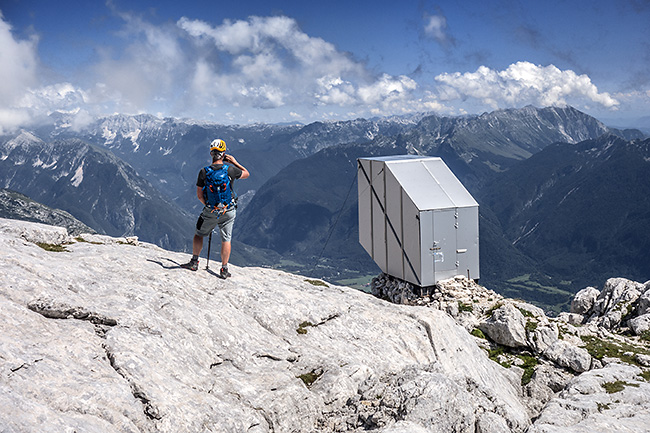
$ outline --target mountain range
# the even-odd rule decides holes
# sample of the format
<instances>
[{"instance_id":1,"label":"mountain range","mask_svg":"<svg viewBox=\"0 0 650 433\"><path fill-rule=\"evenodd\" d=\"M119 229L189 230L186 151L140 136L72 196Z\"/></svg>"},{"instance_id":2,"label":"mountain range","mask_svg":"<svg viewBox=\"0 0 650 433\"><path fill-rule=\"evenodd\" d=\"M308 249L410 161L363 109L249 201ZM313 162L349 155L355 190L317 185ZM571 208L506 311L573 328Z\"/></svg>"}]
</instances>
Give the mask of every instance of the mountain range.
<instances>
[{"instance_id":1,"label":"mountain range","mask_svg":"<svg viewBox=\"0 0 650 433\"><path fill-rule=\"evenodd\" d=\"M208 145L216 137L226 141L229 152L236 156L253 174L247 182L238 184L237 191L243 196L258 189L270 178L291 162L312 154L326 147L387 134L396 134L414 125L419 116L385 118L374 120L359 119L352 121L328 122L316 122L309 125L276 125L258 124L246 126L229 126L195 121L166 118L162 119L149 115L126 116L116 115L99 119L79 131L71 129L69 115L55 113L53 126L37 128L35 134L47 141L59 138L76 138L108 150L129 164L152 184L184 209L196 211L201 207L194 194L194 187L199 169L210 162Z\"/></svg>"},{"instance_id":2,"label":"mountain range","mask_svg":"<svg viewBox=\"0 0 650 433\"><path fill-rule=\"evenodd\" d=\"M612 135L603 136L575 144L559 143L549 146L495 178L482 189L478 199L495 213L506 237L519 251L536 260L539 268L545 273L557 276L572 276L572 284L580 286L595 278L602 281L614 272L640 279L650 277L650 264L646 253L650 248L650 140L627 141Z\"/></svg>"},{"instance_id":3,"label":"mountain range","mask_svg":"<svg viewBox=\"0 0 650 433\"><path fill-rule=\"evenodd\" d=\"M130 116L118 115L100 119L77 131L65 114L53 114L53 125L0 138L0 186L16 190L49 206L66 210L98 232L119 236L136 234L143 239L172 249L188 251L198 205L194 186L199 169L209 162L208 144L214 137L225 139L229 150L251 173L251 179L234 183L240 198L232 261L237 264L261 264L362 285L379 271L358 243L356 191L356 158L397 154L440 156L480 203L481 274L484 283L512 296L520 295L546 306L562 305L584 280L584 261L590 262L591 270L603 268L601 275L619 275L642 280L646 270L638 261L614 262L599 252L604 245L612 248L622 241L629 256L641 257L642 237L626 242L645 220L645 201L629 202L638 193L618 194L636 184L630 176L644 177L642 133L636 130L616 130L571 107L526 107L471 116L445 117L430 115L292 125L227 126L179 119L161 119L147 115ZM592 178L611 172L608 181L609 192L622 199L615 204L626 215L627 227L604 236L605 224L582 224L586 211L593 220L606 221L608 197L599 196L599 205L588 203L589 190L600 184ZM611 149L639 149L633 176L616 175L633 155L606 158L604 153L582 151L573 165L583 167L572 176L563 175L564 157L582 146L608 147L600 138L618 143ZM583 182L561 205L573 204L559 219L550 216L563 199L555 196L576 188L576 182ZM520 236L537 224L549 236ZM535 194L546 184L549 193L537 199ZM594 244L590 239L606 239ZM536 206L523 206L532 200Z\"/></svg>"},{"instance_id":4,"label":"mountain range","mask_svg":"<svg viewBox=\"0 0 650 433\"><path fill-rule=\"evenodd\" d=\"M0 182L6 188L18 191L35 200L48 206L68 212L98 232L115 236L128 236L137 235L146 240L175 249L187 248L187 240L192 234L193 218L164 196L129 165L125 163L108 151L86 143L78 139L62 139L46 142L25 131L13 138L1 141L0 152Z\"/></svg>"}]
</instances>

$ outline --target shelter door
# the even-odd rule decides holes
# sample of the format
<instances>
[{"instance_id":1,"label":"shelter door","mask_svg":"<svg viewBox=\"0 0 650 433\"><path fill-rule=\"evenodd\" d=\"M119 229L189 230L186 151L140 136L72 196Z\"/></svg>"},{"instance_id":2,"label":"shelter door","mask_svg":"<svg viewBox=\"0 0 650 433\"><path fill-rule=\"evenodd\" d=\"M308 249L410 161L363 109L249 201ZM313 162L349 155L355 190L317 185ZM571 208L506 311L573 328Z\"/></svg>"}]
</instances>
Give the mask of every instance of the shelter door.
<instances>
[{"instance_id":1,"label":"shelter door","mask_svg":"<svg viewBox=\"0 0 650 433\"><path fill-rule=\"evenodd\" d=\"M433 267L436 281L454 277L457 273L456 256L456 214L454 209L433 210L433 243L431 250L433 261Z\"/></svg>"}]
</instances>

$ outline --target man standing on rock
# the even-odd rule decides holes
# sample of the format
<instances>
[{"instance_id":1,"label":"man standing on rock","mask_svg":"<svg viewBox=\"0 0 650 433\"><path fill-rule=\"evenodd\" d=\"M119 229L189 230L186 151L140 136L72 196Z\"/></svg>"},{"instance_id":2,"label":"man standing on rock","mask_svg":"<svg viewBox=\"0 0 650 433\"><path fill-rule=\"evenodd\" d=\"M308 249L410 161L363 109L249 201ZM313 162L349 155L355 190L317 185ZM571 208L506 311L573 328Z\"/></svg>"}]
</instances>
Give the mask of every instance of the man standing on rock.
<instances>
[{"instance_id":1,"label":"man standing on rock","mask_svg":"<svg viewBox=\"0 0 650 433\"><path fill-rule=\"evenodd\" d=\"M226 155L226 142L220 139L214 139L210 145L210 153L212 157L212 164L201 169L198 176L196 193L197 197L204 207L197 221L195 234L193 240L193 256L189 262L180 266L195 272L198 268L199 257L203 244L203 238L211 233L215 227L219 227L221 238L221 254L222 266L220 270L220 276L225 279L232 275L228 272L228 263L231 251L231 245L232 231L236 214L236 195L233 188L233 184L236 179L246 179L250 175L247 169L237 162L233 155Z\"/></svg>"}]
</instances>

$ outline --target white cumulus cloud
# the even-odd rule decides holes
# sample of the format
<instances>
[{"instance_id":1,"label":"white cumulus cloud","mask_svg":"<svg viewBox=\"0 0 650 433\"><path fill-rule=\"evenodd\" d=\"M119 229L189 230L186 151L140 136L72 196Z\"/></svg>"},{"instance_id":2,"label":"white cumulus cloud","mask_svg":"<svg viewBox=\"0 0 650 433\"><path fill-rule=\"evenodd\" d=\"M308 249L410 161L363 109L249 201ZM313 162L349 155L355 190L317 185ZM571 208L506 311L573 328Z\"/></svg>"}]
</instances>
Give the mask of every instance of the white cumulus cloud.
<instances>
[{"instance_id":1,"label":"white cumulus cloud","mask_svg":"<svg viewBox=\"0 0 650 433\"><path fill-rule=\"evenodd\" d=\"M436 40L441 43L445 42L447 38L446 34L447 22L446 18L441 15L434 15L426 17L424 30L425 34L432 37Z\"/></svg>"},{"instance_id":2,"label":"white cumulus cloud","mask_svg":"<svg viewBox=\"0 0 650 433\"><path fill-rule=\"evenodd\" d=\"M88 97L82 89L77 88L70 83L59 83L34 89L28 89L17 105L23 108L28 108L35 111L42 112L48 112L56 110L66 111L76 109L83 105L87 102Z\"/></svg>"},{"instance_id":3,"label":"white cumulus cloud","mask_svg":"<svg viewBox=\"0 0 650 433\"><path fill-rule=\"evenodd\" d=\"M12 27L4 20L0 11L0 104L5 106L13 103L15 99L21 97L27 88L37 83L37 55L36 51L37 43L37 39L33 38L28 40L17 40L12 33Z\"/></svg>"},{"instance_id":4,"label":"white cumulus cloud","mask_svg":"<svg viewBox=\"0 0 650 433\"><path fill-rule=\"evenodd\" d=\"M493 108L519 106L517 105L534 104L544 106L561 106L569 104L579 106L596 103L606 108L616 108L620 103L608 93L599 91L587 75L579 75L570 70L561 70L554 65L544 66L536 65L529 62L518 62L501 71L497 71L484 66L479 67L475 72L460 73L460 72L439 74L435 79L442 84L440 92L444 100L474 98Z\"/></svg>"},{"instance_id":5,"label":"white cumulus cloud","mask_svg":"<svg viewBox=\"0 0 650 433\"><path fill-rule=\"evenodd\" d=\"M395 77L385 74L379 80L369 85L359 88L359 94L361 101L366 104L373 105L385 103L390 103L409 98L411 94L417 87L417 83L409 77L403 76Z\"/></svg>"},{"instance_id":6,"label":"white cumulus cloud","mask_svg":"<svg viewBox=\"0 0 650 433\"><path fill-rule=\"evenodd\" d=\"M334 45L321 39L305 34L293 19L283 16L273 17L251 17L247 20L225 21L215 27L204 21L181 18L177 24L194 41L198 58L193 76L193 90L199 98L209 97L239 106L251 106L255 108L275 108L289 104L353 104L358 102L354 95L359 82L366 84L370 76L362 65L336 49ZM329 77L337 77L333 82Z\"/></svg>"},{"instance_id":7,"label":"white cumulus cloud","mask_svg":"<svg viewBox=\"0 0 650 433\"><path fill-rule=\"evenodd\" d=\"M362 62L356 61L348 54L340 51L332 44L320 38L309 36L302 31L294 19L281 17L251 17L247 20L232 21L227 20L215 27L201 20L180 19L177 24L195 43L197 49L201 54L195 65L193 76L193 93L215 106L221 103L232 104L239 107L270 108L302 106L309 110L319 107L354 107L355 111L379 114L412 111L415 107L426 108L431 106L430 95L425 101L414 96L418 89L417 83L407 76L375 75L368 70Z\"/></svg>"},{"instance_id":8,"label":"white cumulus cloud","mask_svg":"<svg viewBox=\"0 0 650 433\"><path fill-rule=\"evenodd\" d=\"M542 106L570 104L580 108L592 105L614 109L629 99L599 91L588 76L555 67L518 62L501 71L482 66L474 72L442 73L429 83L403 75L378 74L362 62L323 39L306 34L294 19L285 16L251 17L245 20L225 20L217 25L201 20L182 18L174 23L155 25L136 15L113 10L123 21L123 28L114 35L120 42L111 48L97 47L97 57L91 66L70 75L82 77L83 81L75 81L68 77L58 83L40 82L37 38L18 40L0 13L0 132L28 124L58 110L69 114L71 128L80 128L89 123L93 116L116 112L133 113L147 112L167 116L185 116L228 122L273 121L336 118L340 116L392 115L413 112L466 113L468 105L502 108L531 104ZM444 15L425 16L424 34L442 43L452 43Z\"/></svg>"},{"instance_id":9,"label":"white cumulus cloud","mask_svg":"<svg viewBox=\"0 0 650 433\"><path fill-rule=\"evenodd\" d=\"M16 106L17 102L24 96L28 89L38 83L37 76L38 59L37 54L37 39L19 40L12 35L12 27L5 21L0 11L0 133L7 129L12 129L22 124L30 118L27 111Z\"/></svg>"},{"instance_id":10,"label":"white cumulus cloud","mask_svg":"<svg viewBox=\"0 0 650 433\"><path fill-rule=\"evenodd\" d=\"M180 41L180 36L173 25L156 26L130 14L119 13L126 25L120 34L127 43L124 49L117 53L110 50L100 50L101 59L94 67L93 101L99 103L109 101L119 110L140 111L149 109L159 100L174 100L178 91L178 83L184 81L187 73L187 58Z\"/></svg>"}]
</instances>

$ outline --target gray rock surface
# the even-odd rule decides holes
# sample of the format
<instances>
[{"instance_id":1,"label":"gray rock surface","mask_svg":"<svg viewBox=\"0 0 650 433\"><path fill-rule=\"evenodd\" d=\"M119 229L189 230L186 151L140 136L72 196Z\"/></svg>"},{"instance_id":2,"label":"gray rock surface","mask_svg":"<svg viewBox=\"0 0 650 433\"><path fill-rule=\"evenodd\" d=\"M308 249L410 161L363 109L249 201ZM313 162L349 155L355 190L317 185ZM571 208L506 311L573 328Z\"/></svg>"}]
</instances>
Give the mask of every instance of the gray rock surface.
<instances>
[{"instance_id":1,"label":"gray rock surface","mask_svg":"<svg viewBox=\"0 0 650 433\"><path fill-rule=\"evenodd\" d=\"M480 324L479 328L489 337L498 344L510 347L523 347L527 346L526 332L525 328L526 324L526 320L523 314L514 305L507 303L495 310L490 318L484 322Z\"/></svg>"},{"instance_id":2,"label":"gray rock surface","mask_svg":"<svg viewBox=\"0 0 650 433\"><path fill-rule=\"evenodd\" d=\"M233 277L225 281L202 269L195 273L177 267L189 257L130 239L85 234L73 240L64 229L37 224L0 219L0 277L0 429L1 433L34 432L301 432L315 433L376 431L380 433L465 432L638 432L650 424L650 349L643 337L630 336L644 321L644 297L650 286L621 279L609 280L590 308L583 306L586 314L568 313L557 319L546 317L542 310L524 302L507 299L463 277L453 278L419 294L409 285L382 274L372 288L400 306L355 290L268 269L232 267ZM63 252L45 251L38 243L64 245Z\"/></svg>"},{"instance_id":3,"label":"gray rock surface","mask_svg":"<svg viewBox=\"0 0 650 433\"><path fill-rule=\"evenodd\" d=\"M111 432L308 432L361 431L370 427L379 432L494 432L499 431L524 432L530 423L517 381L512 373L489 359L472 336L444 312L426 307L394 305L355 290L306 280L306 278L268 269L232 267L233 276L225 281L202 269L195 273L177 267L189 257L155 247L101 236L84 237L92 242L75 242L58 229L38 224L0 220L0 278L0 423L3 433L46 431ZM34 241L50 243L71 242L63 252L44 251Z\"/></svg>"},{"instance_id":4,"label":"gray rock surface","mask_svg":"<svg viewBox=\"0 0 650 433\"><path fill-rule=\"evenodd\" d=\"M600 293L596 288L592 287L587 287L587 288L580 290L575 296L571 303L570 312L582 315L586 315L590 313Z\"/></svg>"},{"instance_id":5,"label":"gray rock surface","mask_svg":"<svg viewBox=\"0 0 650 433\"><path fill-rule=\"evenodd\" d=\"M582 314L574 313L561 312L557 317L558 320L572 325L580 325L584 323L585 318Z\"/></svg>"},{"instance_id":6,"label":"gray rock surface","mask_svg":"<svg viewBox=\"0 0 650 433\"><path fill-rule=\"evenodd\" d=\"M650 424L650 384L639 376L641 372L637 367L619 364L611 364L603 368L584 373L571 380L568 386L548 403L535 423L527 433L542 433L627 432L631 433L648 432Z\"/></svg>"},{"instance_id":7,"label":"gray rock surface","mask_svg":"<svg viewBox=\"0 0 650 433\"><path fill-rule=\"evenodd\" d=\"M536 368L530 382L524 388L524 393L527 398L527 402L531 416L537 416L548 402L558 393L564 389L569 380L573 378L572 374L565 370L556 368L552 365L548 363L543 363Z\"/></svg>"},{"instance_id":8,"label":"gray rock surface","mask_svg":"<svg viewBox=\"0 0 650 433\"><path fill-rule=\"evenodd\" d=\"M565 341L559 340L546 349L543 353L545 357L559 365L570 369L578 373L584 372L590 369L592 362L592 356L583 348L575 346Z\"/></svg>"},{"instance_id":9,"label":"gray rock surface","mask_svg":"<svg viewBox=\"0 0 650 433\"><path fill-rule=\"evenodd\" d=\"M477 342L497 362L509 367L515 379L521 381L524 402L531 418L537 418L552 399L556 398L574 376L601 369L605 366L630 363L644 367L650 366L650 346L644 338L629 337L627 324L644 323L646 319L641 316L643 295L648 292L649 283L641 284L620 278L608 280L602 292L590 287L578 293L573 303L575 312L584 310L585 314L563 312L556 318L549 318L538 308L524 302L506 299L461 277L439 282L437 287L428 289L426 296L407 300L409 302L448 312L461 325L475 336ZM534 422L535 431L563 431L566 426L560 427L544 422ZM392 286L394 299L407 299L397 291L398 284L384 275L378 281L386 281ZM573 417L575 408L568 404L556 410L566 412L560 416ZM648 410L643 405L637 406L635 401L625 402L639 410L639 418ZM601 425L602 431L619 431L613 427L609 429ZM650 371L645 369L643 379L650 376ZM404 284L405 290L415 291L412 287Z\"/></svg>"},{"instance_id":10,"label":"gray rock surface","mask_svg":"<svg viewBox=\"0 0 650 433\"><path fill-rule=\"evenodd\" d=\"M641 334L650 330L650 312L642 315L635 317L629 320L629 325L632 331L637 335L641 335Z\"/></svg>"},{"instance_id":11,"label":"gray rock surface","mask_svg":"<svg viewBox=\"0 0 650 433\"><path fill-rule=\"evenodd\" d=\"M592 309L592 315L589 321L610 330L619 327L623 319L633 311L635 302L641 296L645 285L622 278L610 278L605 284Z\"/></svg>"},{"instance_id":12,"label":"gray rock surface","mask_svg":"<svg viewBox=\"0 0 650 433\"><path fill-rule=\"evenodd\" d=\"M531 338L529 338L529 346L537 353L543 353L545 352L558 341L559 331L557 324L553 323L546 323L537 326L531 333Z\"/></svg>"},{"instance_id":13,"label":"gray rock surface","mask_svg":"<svg viewBox=\"0 0 650 433\"><path fill-rule=\"evenodd\" d=\"M638 300L637 310L637 314L640 315L650 313L650 284L646 283L644 289L645 290Z\"/></svg>"}]
</instances>

